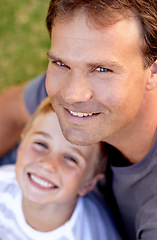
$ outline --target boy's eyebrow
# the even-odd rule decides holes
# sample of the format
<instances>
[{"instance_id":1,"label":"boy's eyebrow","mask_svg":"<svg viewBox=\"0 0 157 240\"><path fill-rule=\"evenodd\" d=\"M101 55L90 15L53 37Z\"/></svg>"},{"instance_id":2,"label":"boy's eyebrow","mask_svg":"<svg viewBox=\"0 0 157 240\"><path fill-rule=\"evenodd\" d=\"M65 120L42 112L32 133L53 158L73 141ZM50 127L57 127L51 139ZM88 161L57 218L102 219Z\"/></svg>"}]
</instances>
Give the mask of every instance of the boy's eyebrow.
<instances>
[{"instance_id":1,"label":"boy's eyebrow","mask_svg":"<svg viewBox=\"0 0 157 240\"><path fill-rule=\"evenodd\" d=\"M45 132L41 131L37 131L33 133L35 134L33 135L41 135L46 137L51 138L49 134Z\"/></svg>"},{"instance_id":2,"label":"boy's eyebrow","mask_svg":"<svg viewBox=\"0 0 157 240\"><path fill-rule=\"evenodd\" d=\"M87 157L78 149L74 147L71 148L75 151L80 155L87 161Z\"/></svg>"},{"instance_id":3,"label":"boy's eyebrow","mask_svg":"<svg viewBox=\"0 0 157 240\"><path fill-rule=\"evenodd\" d=\"M37 131L33 133L35 134L33 135L41 135L47 137L51 139L51 137L48 133L41 131ZM78 149L74 147L71 148L78 153L80 155L87 161L87 157Z\"/></svg>"}]
</instances>

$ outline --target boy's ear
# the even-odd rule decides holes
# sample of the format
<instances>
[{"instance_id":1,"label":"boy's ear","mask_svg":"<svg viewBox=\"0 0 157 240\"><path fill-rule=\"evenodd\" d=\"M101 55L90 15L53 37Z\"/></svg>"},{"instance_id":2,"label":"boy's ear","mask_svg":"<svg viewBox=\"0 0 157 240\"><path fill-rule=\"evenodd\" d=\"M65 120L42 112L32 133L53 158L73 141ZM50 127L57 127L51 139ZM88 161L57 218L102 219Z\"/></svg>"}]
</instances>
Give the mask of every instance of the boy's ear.
<instances>
[{"instance_id":1,"label":"boy's ear","mask_svg":"<svg viewBox=\"0 0 157 240\"><path fill-rule=\"evenodd\" d=\"M22 143L20 143L17 149L17 154L19 154L22 147Z\"/></svg>"},{"instance_id":2,"label":"boy's ear","mask_svg":"<svg viewBox=\"0 0 157 240\"><path fill-rule=\"evenodd\" d=\"M83 185L82 189L77 193L81 196L87 195L86 194L94 189L98 181L104 178L104 174L102 173L97 174L95 177L94 177L86 182L84 186Z\"/></svg>"},{"instance_id":3,"label":"boy's ear","mask_svg":"<svg viewBox=\"0 0 157 240\"><path fill-rule=\"evenodd\" d=\"M24 139L24 134L22 132L21 136L21 139L19 145L17 149L17 153L19 153L21 149L23 144L22 143L23 137Z\"/></svg>"},{"instance_id":4,"label":"boy's ear","mask_svg":"<svg viewBox=\"0 0 157 240\"><path fill-rule=\"evenodd\" d=\"M23 142L22 141L24 137L24 134L22 132L20 142L18 147L17 150L17 154L19 154L23 146Z\"/></svg>"},{"instance_id":5,"label":"boy's ear","mask_svg":"<svg viewBox=\"0 0 157 240\"><path fill-rule=\"evenodd\" d=\"M157 59L152 65L150 68L150 73L147 83L146 88L147 90L151 90L156 87L157 87Z\"/></svg>"}]
</instances>

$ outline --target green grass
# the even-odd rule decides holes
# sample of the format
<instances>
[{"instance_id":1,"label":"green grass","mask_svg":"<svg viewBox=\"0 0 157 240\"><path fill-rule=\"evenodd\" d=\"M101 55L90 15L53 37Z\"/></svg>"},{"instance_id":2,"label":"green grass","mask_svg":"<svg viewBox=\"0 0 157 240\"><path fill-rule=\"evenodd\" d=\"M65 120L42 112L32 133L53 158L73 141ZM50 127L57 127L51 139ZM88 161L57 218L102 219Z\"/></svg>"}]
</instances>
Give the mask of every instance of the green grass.
<instances>
[{"instance_id":1,"label":"green grass","mask_svg":"<svg viewBox=\"0 0 157 240\"><path fill-rule=\"evenodd\" d=\"M48 33L45 24L45 20L49 3L49 0L2 0L0 3L0 91L9 86L23 82L35 77L45 71L47 67L48 61L46 54L50 46L50 41Z\"/></svg>"}]
</instances>

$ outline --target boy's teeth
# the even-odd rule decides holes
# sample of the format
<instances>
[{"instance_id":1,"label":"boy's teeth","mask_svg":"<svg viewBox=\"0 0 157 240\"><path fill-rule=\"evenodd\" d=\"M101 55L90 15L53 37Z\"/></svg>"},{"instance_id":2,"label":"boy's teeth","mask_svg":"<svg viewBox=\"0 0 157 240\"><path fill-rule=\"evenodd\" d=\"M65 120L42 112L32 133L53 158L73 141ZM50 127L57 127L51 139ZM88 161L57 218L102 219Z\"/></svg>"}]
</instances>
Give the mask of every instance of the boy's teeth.
<instances>
[{"instance_id":1,"label":"boy's teeth","mask_svg":"<svg viewBox=\"0 0 157 240\"><path fill-rule=\"evenodd\" d=\"M31 174L30 177L32 180L34 182L41 186L46 188L50 188L55 187L53 185L48 182L41 179Z\"/></svg>"},{"instance_id":2,"label":"boy's teeth","mask_svg":"<svg viewBox=\"0 0 157 240\"><path fill-rule=\"evenodd\" d=\"M81 113L70 111L71 114L75 116L81 117L85 117L90 116L93 114L91 113Z\"/></svg>"}]
</instances>

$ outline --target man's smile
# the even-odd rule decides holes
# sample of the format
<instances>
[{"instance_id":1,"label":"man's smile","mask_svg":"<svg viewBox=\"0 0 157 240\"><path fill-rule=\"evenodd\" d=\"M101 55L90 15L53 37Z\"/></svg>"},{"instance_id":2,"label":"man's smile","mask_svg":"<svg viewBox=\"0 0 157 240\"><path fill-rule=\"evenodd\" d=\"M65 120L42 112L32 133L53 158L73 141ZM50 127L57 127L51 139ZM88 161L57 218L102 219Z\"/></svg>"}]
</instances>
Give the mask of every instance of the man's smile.
<instances>
[{"instance_id":1,"label":"man's smile","mask_svg":"<svg viewBox=\"0 0 157 240\"><path fill-rule=\"evenodd\" d=\"M92 116L94 113L86 113L76 112L70 111L70 112L73 116L82 117Z\"/></svg>"}]
</instances>

